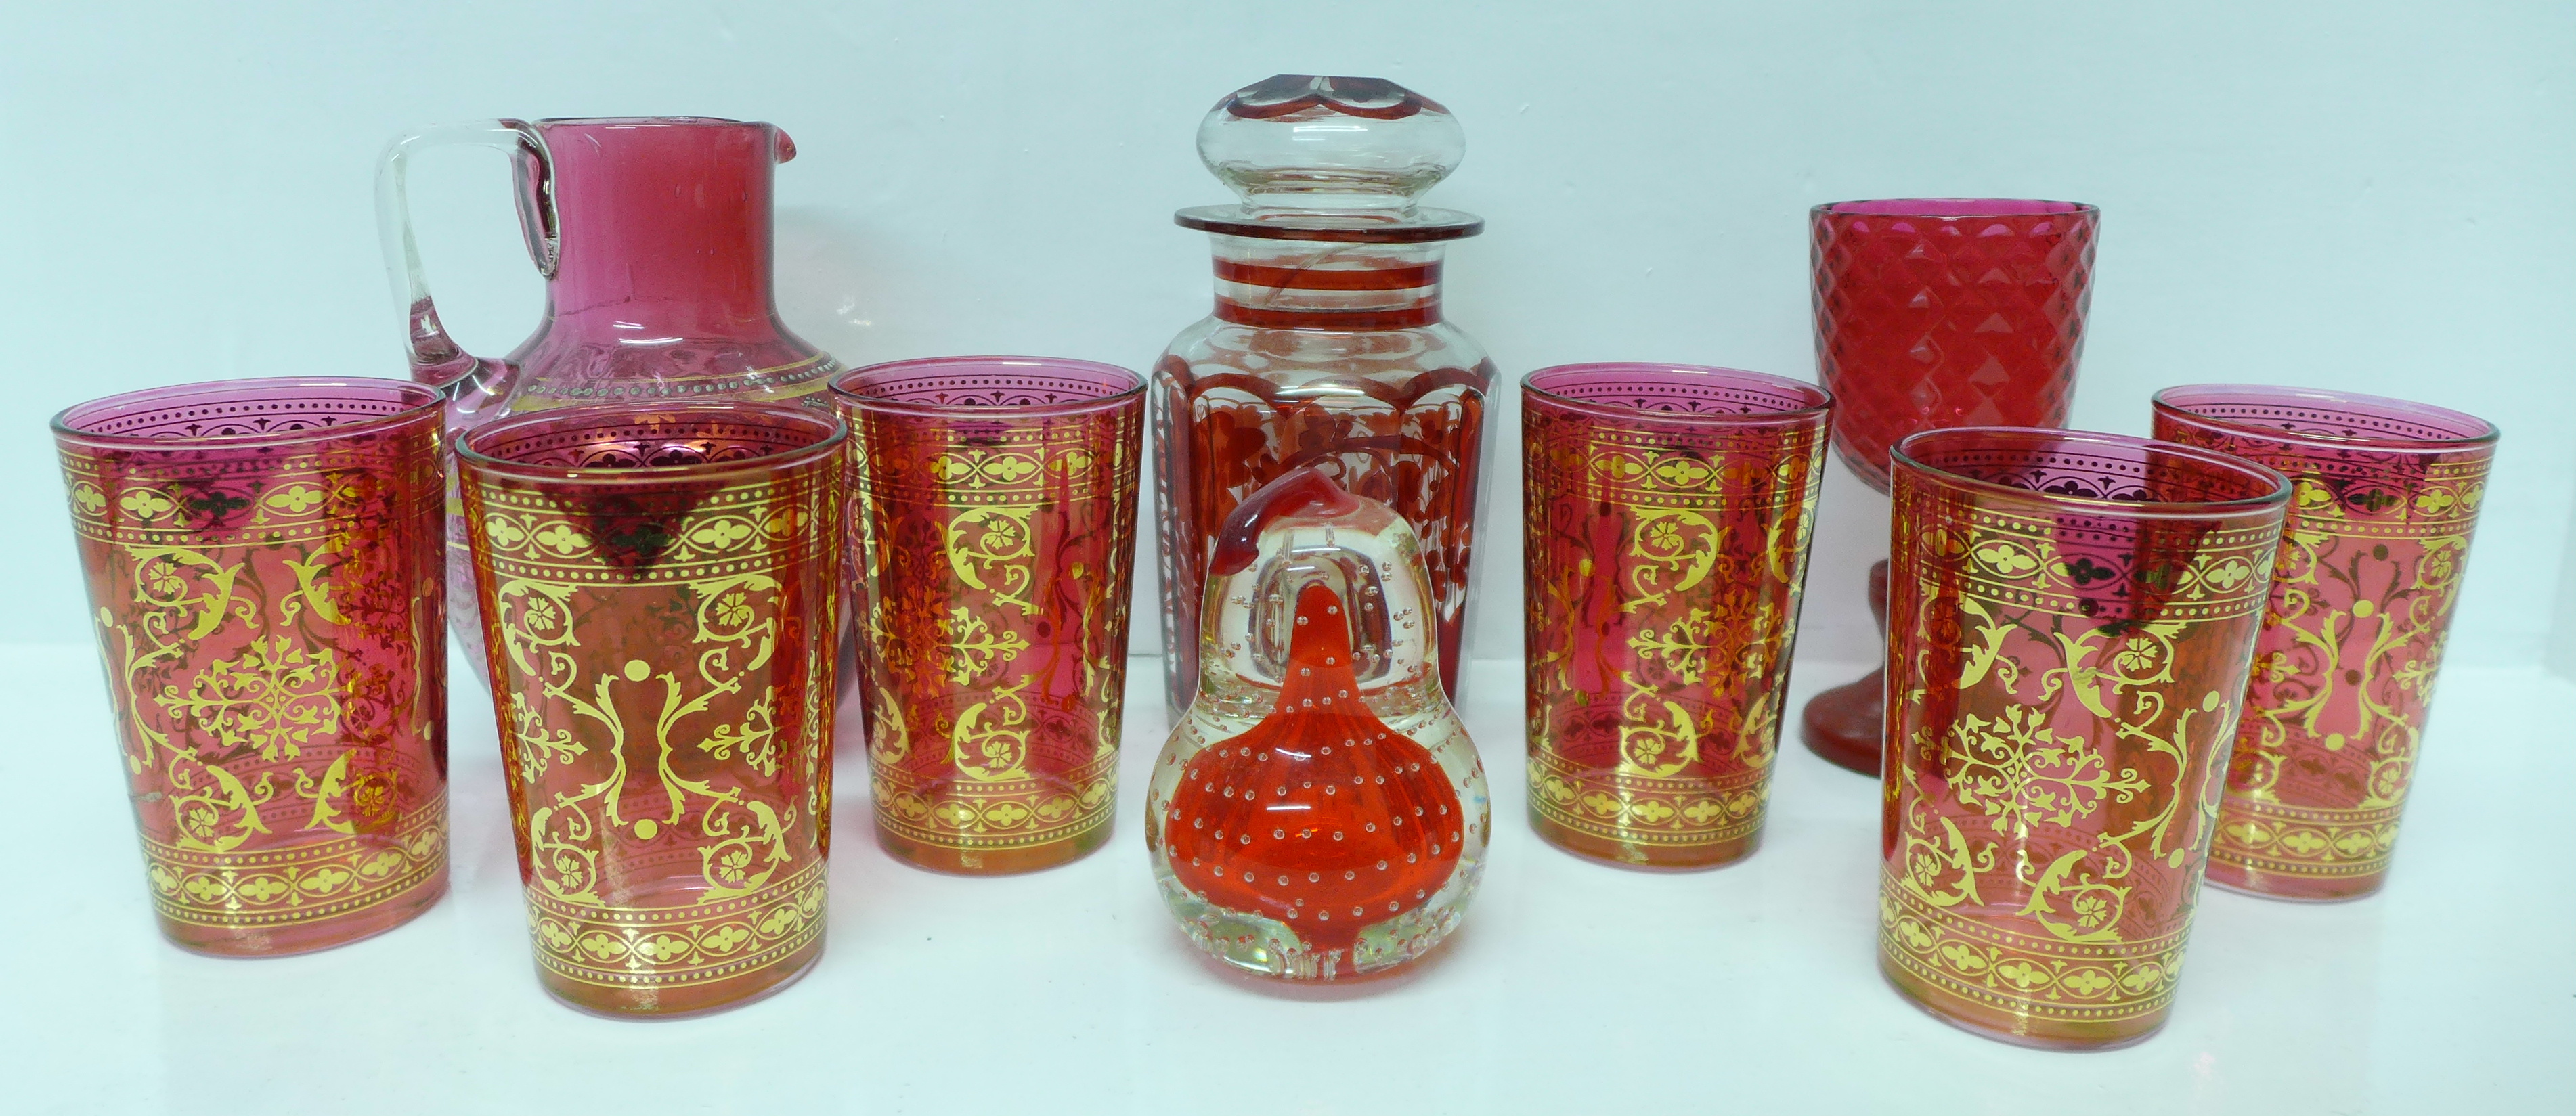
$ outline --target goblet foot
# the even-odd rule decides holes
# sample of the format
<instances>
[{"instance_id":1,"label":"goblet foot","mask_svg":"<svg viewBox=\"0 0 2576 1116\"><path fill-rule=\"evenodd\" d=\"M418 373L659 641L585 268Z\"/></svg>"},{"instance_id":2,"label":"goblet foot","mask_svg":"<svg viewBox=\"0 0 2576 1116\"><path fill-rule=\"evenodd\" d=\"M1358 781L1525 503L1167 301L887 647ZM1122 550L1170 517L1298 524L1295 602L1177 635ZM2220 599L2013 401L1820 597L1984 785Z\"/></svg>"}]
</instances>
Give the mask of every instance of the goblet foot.
<instances>
[{"instance_id":1,"label":"goblet foot","mask_svg":"<svg viewBox=\"0 0 2576 1116\"><path fill-rule=\"evenodd\" d=\"M1802 738L1810 750L1834 765L1865 775L1879 775L1883 742L1885 670L1881 667L1858 681L1818 693L1806 706L1802 716Z\"/></svg>"}]
</instances>

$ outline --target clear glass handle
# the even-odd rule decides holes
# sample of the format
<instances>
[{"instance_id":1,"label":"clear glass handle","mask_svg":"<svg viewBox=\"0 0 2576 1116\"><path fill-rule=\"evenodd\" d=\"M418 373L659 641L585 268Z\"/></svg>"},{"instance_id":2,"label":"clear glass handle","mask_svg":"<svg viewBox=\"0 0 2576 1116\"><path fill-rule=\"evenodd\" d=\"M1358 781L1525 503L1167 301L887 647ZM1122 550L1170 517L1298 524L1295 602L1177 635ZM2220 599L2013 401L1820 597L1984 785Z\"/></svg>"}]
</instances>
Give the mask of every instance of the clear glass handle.
<instances>
[{"instance_id":1,"label":"clear glass handle","mask_svg":"<svg viewBox=\"0 0 2576 1116\"><path fill-rule=\"evenodd\" d=\"M377 214L381 244L393 293L404 314L408 356L413 380L434 386L456 385L457 393L498 394L509 371L505 364L472 356L457 345L440 323L423 271L408 209L407 164L412 155L435 147L482 146L503 150L514 157L517 208L529 255L543 276L553 278L558 257L558 225L553 194L553 164L540 133L525 121L505 119L436 126L396 138L387 148L379 166L376 183Z\"/></svg>"}]
</instances>

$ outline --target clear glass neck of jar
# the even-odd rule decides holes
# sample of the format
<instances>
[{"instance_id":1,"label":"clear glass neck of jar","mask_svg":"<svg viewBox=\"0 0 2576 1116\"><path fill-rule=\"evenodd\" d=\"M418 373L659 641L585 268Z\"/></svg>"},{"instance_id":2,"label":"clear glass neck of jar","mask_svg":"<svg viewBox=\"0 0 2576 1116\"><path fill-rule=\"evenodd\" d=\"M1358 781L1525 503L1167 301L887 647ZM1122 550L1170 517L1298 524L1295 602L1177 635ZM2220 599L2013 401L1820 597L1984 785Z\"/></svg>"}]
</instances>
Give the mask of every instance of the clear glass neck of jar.
<instances>
[{"instance_id":1,"label":"clear glass neck of jar","mask_svg":"<svg viewBox=\"0 0 2576 1116\"><path fill-rule=\"evenodd\" d=\"M1214 316L1222 322L1261 328L1359 331L1421 327L1441 322L1440 286L1446 242L1384 243L1260 238L1212 233L1216 283Z\"/></svg>"}]
</instances>

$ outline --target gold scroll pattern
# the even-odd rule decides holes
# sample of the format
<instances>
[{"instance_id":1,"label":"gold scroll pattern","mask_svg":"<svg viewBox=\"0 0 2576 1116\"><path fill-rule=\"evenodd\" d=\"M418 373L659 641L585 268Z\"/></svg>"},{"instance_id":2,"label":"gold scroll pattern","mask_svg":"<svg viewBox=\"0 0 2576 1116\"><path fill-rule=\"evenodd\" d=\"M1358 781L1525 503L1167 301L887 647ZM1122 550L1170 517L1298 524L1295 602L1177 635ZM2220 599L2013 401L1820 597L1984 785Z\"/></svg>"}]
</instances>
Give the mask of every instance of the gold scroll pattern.
<instances>
[{"instance_id":1,"label":"gold scroll pattern","mask_svg":"<svg viewBox=\"0 0 2576 1116\"><path fill-rule=\"evenodd\" d=\"M428 686L419 654L384 649L435 631L435 616L390 634L350 626L351 563L384 561L352 550L394 544L355 537L404 500L391 486L415 485L422 500L434 499L436 439L425 430L265 459L256 470L229 471L220 464L175 466L168 475L136 476L98 458L66 451L62 459L120 729L123 758L140 818L147 885L159 916L172 923L211 928L270 929L313 924L403 899L443 878L447 840L445 790L427 755L440 726L426 721L387 731L364 706L396 688ZM363 567L355 576L382 581L388 570ZM423 553L423 578L437 576Z\"/></svg>"},{"instance_id":2,"label":"gold scroll pattern","mask_svg":"<svg viewBox=\"0 0 2576 1116\"><path fill-rule=\"evenodd\" d=\"M1128 412L1109 417L1011 425L978 433L973 445L921 438L911 454L854 439L852 477L853 550L874 574L861 622L874 658L868 687L871 788L879 828L914 843L977 855L1079 841L1111 822L1124 669L1125 585L1133 520L1112 510L1137 418ZM934 523L933 555L909 550L905 521ZM1044 555L1081 544L1103 560L1048 566ZM1068 521L1097 523L1102 540L1077 543L1060 536ZM1047 754L1049 740L1080 749L1079 755ZM1071 693L1048 691L1065 682L1070 654Z\"/></svg>"},{"instance_id":3,"label":"gold scroll pattern","mask_svg":"<svg viewBox=\"0 0 2576 1116\"><path fill-rule=\"evenodd\" d=\"M1892 671L1891 729L1906 736L1904 756L1891 760L1890 802L1899 822L1881 884L1881 963L1913 982L1990 1009L2054 1024L2113 1023L2161 1014L2171 998L2222 781L2221 770L2238 711L2221 652L2204 642L2253 623L2263 601L2276 539L2269 530L2214 528L2186 553L2159 555L2157 569L2119 572L2056 549L2053 520L1948 504L1943 524L1900 513L1898 575L1913 574L1915 658ZM2084 594L2119 582L2162 590L2150 619L2100 620Z\"/></svg>"},{"instance_id":4,"label":"gold scroll pattern","mask_svg":"<svg viewBox=\"0 0 2576 1116\"><path fill-rule=\"evenodd\" d=\"M880 824L899 836L932 845L972 852L1024 848L1077 839L1106 823L1115 792L1115 750L1100 754L1058 776L967 783L923 778L894 765L872 768L872 786Z\"/></svg>"},{"instance_id":5,"label":"gold scroll pattern","mask_svg":"<svg viewBox=\"0 0 2576 1116\"><path fill-rule=\"evenodd\" d=\"M1636 848L1689 848L1745 839L1760 830L1779 730L1787 650L1792 645L1825 443L1821 429L1790 433L1768 430L1694 447L1675 446L1668 435L1566 421L1539 432L1530 465L1527 538L1562 552L1532 560L1529 767L1532 810L1571 831ZM1609 517L1621 524L1616 548L1598 556L1550 532L1551 501L1580 501L1583 518ZM1570 673L1577 655L1631 664L1588 693ZM1568 755L1569 739L1615 735L1615 755ZM1592 602L1601 563L1611 566L1614 601ZM1578 632L1577 615L1605 616L1598 635ZM1582 646L1589 639L1615 640L1617 649Z\"/></svg>"},{"instance_id":6,"label":"gold scroll pattern","mask_svg":"<svg viewBox=\"0 0 2576 1116\"><path fill-rule=\"evenodd\" d=\"M817 858L772 884L687 906L671 908L603 907L567 902L537 888L528 890L529 923L540 965L549 973L584 984L615 988L663 988L701 984L747 974L793 957L819 941L824 928L826 866Z\"/></svg>"},{"instance_id":7,"label":"gold scroll pattern","mask_svg":"<svg viewBox=\"0 0 2576 1116\"><path fill-rule=\"evenodd\" d=\"M833 641L818 634L836 630L838 517L824 461L765 480L720 487L652 527L663 543L650 565L613 569L591 525L547 495L500 485L468 486L467 504L484 560L504 753L518 817L532 938L544 971L574 983L617 989L679 988L745 976L819 942L823 915ZM646 631L687 633L669 646L638 644Z\"/></svg>"},{"instance_id":8,"label":"gold scroll pattern","mask_svg":"<svg viewBox=\"0 0 2576 1116\"><path fill-rule=\"evenodd\" d=\"M2241 731L2212 859L2269 874L2317 879L2345 879L2380 875L2389 864L2488 468L2486 458L2434 462L2401 493L2368 487L2339 496L2311 464L2248 453L2294 476L2294 497L2254 667L2253 694ZM2349 784L2329 791L2314 777L2297 786L2282 777L2290 766L2337 774Z\"/></svg>"},{"instance_id":9,"label":"gold scroll pattern","mask_svg":"<svg viewBox=\"0 0 2576 1116\"><path fill-rule=\"evenodd\" d=\"M1980 922L1957 918L1912 891L1881 889L1882 957L1889 963L1952 994L1989 1007L2063 1022L2106 1022L2154 1014L2164 1008L2181 973L2186 930L2149 938L2105 944L2072 942L2011 933Z\"/></svg>"},{"instance_id":10,"label":"gold scroll pattern","mask_svg":"<svg viewBox=\"0 0 2576 1116\"><path fill-rule=\"evenodd\" d=\"M168 920L195 925L234 928L263 928L327 918L362 910L404 895L444 869L448 841L447 806L443 793L400 817L394 828L384 834L345 835L277 851L214 853L146 839L147 877L157 912Z\"/></svg>"}]
</instances>

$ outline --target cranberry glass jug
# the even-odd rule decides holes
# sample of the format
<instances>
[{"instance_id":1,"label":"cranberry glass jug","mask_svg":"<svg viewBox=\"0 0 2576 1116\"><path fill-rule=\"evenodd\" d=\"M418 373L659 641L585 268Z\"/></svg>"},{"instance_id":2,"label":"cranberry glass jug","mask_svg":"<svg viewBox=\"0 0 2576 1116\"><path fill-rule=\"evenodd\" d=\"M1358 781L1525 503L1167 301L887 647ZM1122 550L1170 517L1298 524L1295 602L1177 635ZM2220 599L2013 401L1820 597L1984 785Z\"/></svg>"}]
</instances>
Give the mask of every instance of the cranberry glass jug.
<instances>
[{"instance_id":1,"label":"cranberry glass jug","mask_svg":"<svg viewBox=\"0 0 2576 1116\"><path fill-rule=\"evenodd\" d=\"M416 381L450 389L449 440L504 415L581 402L662 399L792 401L827 409L823 391L839 363L790 332L778 318L772 292L773 166L794 158L794 143L772 124L704 118L600 118L490 121L433 128L399 138L388 148L377 177L378 218L389 274L405 314L410 367ZM444 330L425 281L407 210L406 171L409 158L427 148L456 145L493 146L512 155L518 212L531 259L546 280L547 312L534 333L504 358L465 353ZM450 628L478 678L487 668L462 514L451 472L447 540Z\"/></svg>"},{"instance_id":2,"label":"cranberry glass jug","mask_svg":"<svg viewBox=\"0 0 2576 1116\"><path fill-rule=\"evenodd\" d=\"M1180 333L1155 366L1150 396L1155 450L1168 703L1176 716L1197 690L1199 609L1219 528L1240 501L1283 474L1312 463L1352 493L1390 505L1417 534L1430 581L1426 618L1435 632L1441 685L1455 695L1486 410L1496 371L1481 347L1441 316L1440 288L1444 242L1481 232L1482 219L1459 212L1416 207L1416 196L1449 175L1463 156L1463 131L1445 107L1383 79L1279 75L1238 91L1217 104L1199 127L1198 150L1208 169L1242 196L1242 205L1182 209L1176 223L1211 234L1217 288L1214 313Z\"/></svg>"},{"instance_id":3,"label":"cranberry glass jug","mask_svg":"<svg viewBox=\"0 0 2576 1116\"><path fill-rule=\"evenodd\" d=\"M1147 842L1165 902L1193 942L1219 961L1250 972L1293 980L1328 980L1390 970L1426 953L1456 927L1479 879L1492 824L1487 786L1471 741L1439 684L1428 574L1413 530L1385 504L1351 495L1311 464L1277 479L1234 509L1213 552L1197 642L1203 658L1195 699L1157 759L1147 801Z\"/></svg>"}]
</instances>

